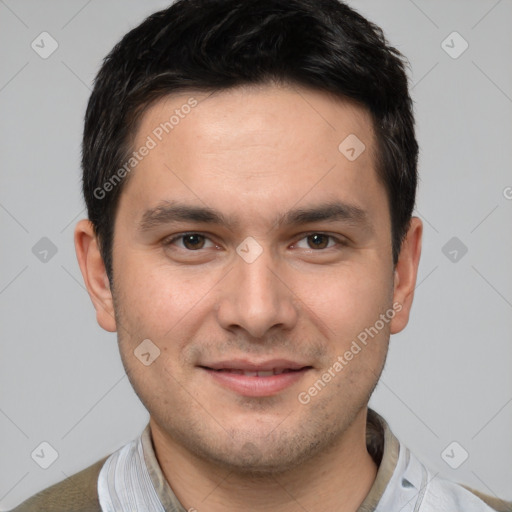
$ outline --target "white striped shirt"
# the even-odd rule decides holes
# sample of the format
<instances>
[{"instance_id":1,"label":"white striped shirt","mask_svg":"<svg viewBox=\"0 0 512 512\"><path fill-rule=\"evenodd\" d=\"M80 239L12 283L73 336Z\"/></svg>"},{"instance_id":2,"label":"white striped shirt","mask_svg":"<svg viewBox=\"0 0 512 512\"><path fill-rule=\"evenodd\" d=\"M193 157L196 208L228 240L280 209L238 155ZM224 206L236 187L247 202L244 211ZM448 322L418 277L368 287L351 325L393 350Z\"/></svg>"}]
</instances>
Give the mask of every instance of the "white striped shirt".
<instances>
[{"instance_id":1,"label":"white striped shirt","mask_svg":"<svg viewBox=\"0 0 512 512\"><path fill-rule=\"evenodd\" d=\"M442 478L428 470L392 433L387 424L376 412L368 410L367 443L369 451L379 464L377 476L369 493L359 508L357 512L490 512L494 510L471 492L460 485ZM149 423L141 436L112 454L104 464L98 478L98 495L103 512L187 512L177 498L167 482L159 465L153 447Z\"/></svg>"}]
</instances>

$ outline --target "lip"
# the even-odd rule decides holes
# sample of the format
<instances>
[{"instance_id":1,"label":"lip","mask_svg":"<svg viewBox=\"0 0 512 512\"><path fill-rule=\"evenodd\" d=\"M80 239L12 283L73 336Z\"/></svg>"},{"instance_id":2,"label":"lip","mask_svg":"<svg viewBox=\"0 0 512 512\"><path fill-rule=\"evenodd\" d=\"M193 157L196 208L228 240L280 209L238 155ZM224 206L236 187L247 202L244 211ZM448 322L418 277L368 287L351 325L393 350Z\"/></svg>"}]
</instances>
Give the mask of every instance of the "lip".
<instances>
[{"instance_id":1,"label":"lip","mask_svg":"<svg viewBox=\"0 0 512 512\"><path fill-rule=\"evenodd\" d=\"M258 362L238 359L205 364L198 366L203 370L218 384L243 396L258 397L273 396L297 383L312 367L306 364L284 359L267 360ZM241 372L252 373L264 372L264 375L247 375ZM275 371L279 374L265 375Z\"/></svg>"},{"instance_id":2,"label":"lip","mask_svg":"<svg viewBox=\"0 0 512 512\"><path fill-rule=\"evenodd\" d=\"M229 370L256 371L267 371L275 369L282 369L299 370L304 367L309 366L307 363L303 363L286 359L279 359L263 360L259 361L243 359L231 359L222 361L202 364L200 366L216 370Z\"/></svg>"}]
</instances>

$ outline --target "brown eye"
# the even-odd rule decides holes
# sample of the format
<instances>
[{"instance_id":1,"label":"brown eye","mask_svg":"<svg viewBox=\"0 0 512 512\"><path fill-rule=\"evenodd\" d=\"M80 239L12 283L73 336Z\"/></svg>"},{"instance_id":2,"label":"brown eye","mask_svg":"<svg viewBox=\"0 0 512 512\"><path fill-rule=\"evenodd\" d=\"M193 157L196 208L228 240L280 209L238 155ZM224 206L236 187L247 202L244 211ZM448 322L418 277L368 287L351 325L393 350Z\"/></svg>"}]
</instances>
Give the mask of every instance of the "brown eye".
<instances>
[{"instance_id":1,"label":"brown eye","mask_svg":"<svg viewBox=\"0 0 512 512\"><path fill-rule=\"evenodd\" d=\"M313 249L323 249L327 247L329 242L329 236L324 234L318 233L310 235L307 238L309 247Z\"/></svg>"},{"instance_id":2,"label":"brown eye","mask_svg":"<svg viewBox=\"0 0 512 512\"><path fill-rule=\"evenodd\" d=\"M187 249L192 250L203 249L205 242L205 236L198 234L188 234L182 236L183 244Z\"/></svg>"},{"instance_id":3,"label":"brown eye","mask_svg":"<svg viewBox=\"0 0 512 512\"><path fill-rule=\"evenodd\" d=\"M310 253L315 252L321 253L336 249L341 249L347 245L347 244L344 238L320 232L311 232L313 233L304 234L300 240L294 244L294 248L306 250Z\"/></svg>"},{"instance_id":4,"label":"brown eye","mask_svg":"<svg viewBox=\"0 0 512 512\"><path fill-rule=\"evenodd\" d=\"M179 250L183 252L198 252L204 249L204 250L216 248L215 243L207 236L200 233L190 232L188 233L183 233L163 240L162 244L167 251L172 251Z\"/></svg>"}]
</instances>

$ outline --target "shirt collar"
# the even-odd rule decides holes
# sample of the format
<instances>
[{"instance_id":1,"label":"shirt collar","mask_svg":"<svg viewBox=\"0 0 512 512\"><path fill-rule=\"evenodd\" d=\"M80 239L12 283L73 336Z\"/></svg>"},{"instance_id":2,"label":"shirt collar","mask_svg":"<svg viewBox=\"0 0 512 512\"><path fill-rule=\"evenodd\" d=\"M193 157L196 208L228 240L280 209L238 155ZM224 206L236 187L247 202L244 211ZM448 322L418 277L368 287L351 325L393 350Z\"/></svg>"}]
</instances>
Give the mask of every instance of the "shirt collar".
<instances>
[{"instance_id":1,"label":"shirt collar","mask_svg":"<svg viewBox=\"0 0 512 512\"><path fill-rule=\"evenodd\" d=\"M101 470L98 481L98 492L103 512L114 512L133 510L148 510L152 512L187 512L178 500L164 476L154 450L149 423L139 438L129 443L109 457ZM373 410L368 409L366 438L368 450L378 466L377 476L370 491L357 512L377 512L377 507L389 485L399 459L400 444L389 428L385 420Z\"/></svg>"},{"instance_id":2,"label":"shirt collar","mask_svg":"<svg viewBox=\"0 0 512 512\"><path fill-rule=\"evenodd\" d=\"M377 413L371 409L368 409L367 419L366 442L368 451L374 460L378 467L376 478L368 494L363 502L360 506L357 512L372 512L376 511L378 505L385 491L388 487L398 462L400 448L400 444L398 440L391 431L386 421Z\"/></svg>"}]
</instances>

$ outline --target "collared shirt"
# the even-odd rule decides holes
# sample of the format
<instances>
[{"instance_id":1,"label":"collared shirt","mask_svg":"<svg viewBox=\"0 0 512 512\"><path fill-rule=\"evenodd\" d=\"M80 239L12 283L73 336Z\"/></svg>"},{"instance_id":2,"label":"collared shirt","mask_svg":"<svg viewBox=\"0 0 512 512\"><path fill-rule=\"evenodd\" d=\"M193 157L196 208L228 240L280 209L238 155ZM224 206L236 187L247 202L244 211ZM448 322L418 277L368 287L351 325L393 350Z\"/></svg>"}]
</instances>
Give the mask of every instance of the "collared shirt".
<instances>
[{"instance_id":1,"label":"collared shirt","mask_svg":"<svg viewBox=\"0 0 512 512\"><path fill-rule=\"evenodd\" d=\"M441 512L445 511L490 512L494 510L474 494L464 487L433 474L394 436L384 419L372 410L368 410L367 433L367 448L379 467L376 478L370 491L356 512ZM161 512L187 512L175 495L165 478L157 460L153 446L149 424L139 437L111 455L104 464L98 477L98 494L103 512L131 512L138 511Z\"/></svg>"}]
</instances>

